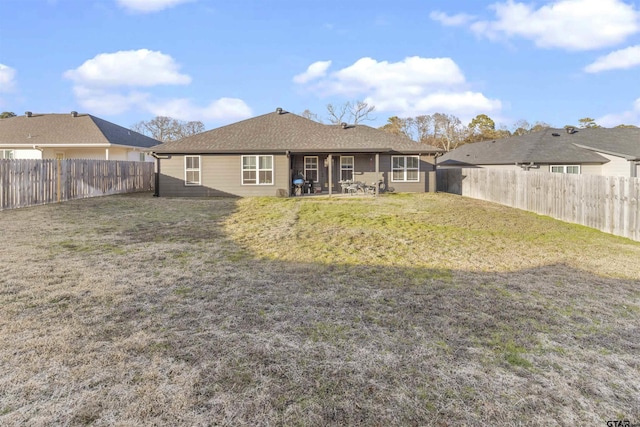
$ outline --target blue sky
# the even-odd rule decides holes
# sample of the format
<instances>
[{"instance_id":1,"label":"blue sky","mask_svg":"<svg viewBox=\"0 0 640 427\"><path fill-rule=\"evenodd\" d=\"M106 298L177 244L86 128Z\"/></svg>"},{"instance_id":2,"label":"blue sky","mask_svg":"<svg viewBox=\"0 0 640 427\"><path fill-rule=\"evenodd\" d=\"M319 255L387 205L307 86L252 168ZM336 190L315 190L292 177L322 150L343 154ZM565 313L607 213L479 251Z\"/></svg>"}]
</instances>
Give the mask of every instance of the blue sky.
<instances>
[{"instance_id":1,"label":"blue sky","mask_svg":"<svg viewBox=\"0 0 640 427\"><path fill-rule=\"evenodd\" d=\"M517 120L543 121L559 128L587 116L608 127L623 123L640 125L640 3L628 0L473 1L289 0L2 0L0 12L0 111L47 113L65 113L73 110L95 115L126 127L161 114L184 120L202 120L208 129L272 111L278 106L297 114L307 109L326 117L326 105L362 99L377 107L371 126L380 126L393 114L403 117L440 112L459 116L465 124L477 114L488 114L498 124L511 128Z\"/></svg>"}]
</instances>

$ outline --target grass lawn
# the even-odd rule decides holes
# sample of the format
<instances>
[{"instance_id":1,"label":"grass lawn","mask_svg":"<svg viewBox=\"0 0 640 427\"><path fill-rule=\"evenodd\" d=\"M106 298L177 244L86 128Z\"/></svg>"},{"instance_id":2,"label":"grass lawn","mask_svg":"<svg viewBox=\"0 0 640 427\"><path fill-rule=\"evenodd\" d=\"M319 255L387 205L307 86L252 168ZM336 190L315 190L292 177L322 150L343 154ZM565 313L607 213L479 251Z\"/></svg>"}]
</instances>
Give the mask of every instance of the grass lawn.
<instances>
[{"instance_id":1,"label":"grass lawn","mask_svg":"<svg viewBox=\"0 0 640 427\"><path fill-rule=\"evenodd\" d=\"M63 425L434 425L606 425L606 421L626 419L640 424L640 243L494 204L443 194L390 194L375 198L327 198L167 199L146 194L95 198L0 213L3 241L0 250L0 425Z\"/></svg>"}]
</instances>

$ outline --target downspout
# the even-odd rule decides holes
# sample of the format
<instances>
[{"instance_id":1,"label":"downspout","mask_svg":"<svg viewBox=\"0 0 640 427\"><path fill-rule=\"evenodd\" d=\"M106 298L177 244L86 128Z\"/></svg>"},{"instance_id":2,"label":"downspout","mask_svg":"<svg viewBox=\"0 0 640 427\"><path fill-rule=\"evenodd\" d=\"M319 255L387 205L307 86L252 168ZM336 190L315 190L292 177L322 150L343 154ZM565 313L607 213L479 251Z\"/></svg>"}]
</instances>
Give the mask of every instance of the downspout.
<instances>
[{"instance_id":1,"label":"downspout","mask_svg":"<svg viewBox=\"0 0 640 427\"><path fill-rule=\"evenodd\" d=\"M44 149L41 148L36 145L33 145L33 149L40 151L41 155L41 160L43 156Z\"/></svg>"},{"instance_id":2,"label":"downspout","mask_svg":"<svg viewBox=\"0 0 640 427\"><path fill-rule=\"evenodd\" d=\"M640 161L638 160L634 160L630 161L630 177L635 178L637 177L637 170L639 165L640 167Z\"/></svg>"},{"instance_id":3,"label":"downspout","mask_svg":"<svg viewBox=\"0 0 640 427\"><path fill-rule=\"evenodd\" d=\"M333 181L332 177L333 173L333 166L332 168L333 163L333 159L332 154L328 154L328 171L329 197L333 196L332 195Z\"/></svg>"},{"instance_id":4,"label":"downspout","mask_svg":"<svg viewBox=\"0 0 640 427\"><path fill-rule=\"evenodd\" d=\"M159 197L160 170L161 166L160 165L160 160L163 159L167 159L171 157L169 156L158 156L156 153L152 152L150 154L152 157L156 159L156 169L154 183L155 181L154 188L154 192L153 196L155 197Z\"/></svg>"}]
</instances>

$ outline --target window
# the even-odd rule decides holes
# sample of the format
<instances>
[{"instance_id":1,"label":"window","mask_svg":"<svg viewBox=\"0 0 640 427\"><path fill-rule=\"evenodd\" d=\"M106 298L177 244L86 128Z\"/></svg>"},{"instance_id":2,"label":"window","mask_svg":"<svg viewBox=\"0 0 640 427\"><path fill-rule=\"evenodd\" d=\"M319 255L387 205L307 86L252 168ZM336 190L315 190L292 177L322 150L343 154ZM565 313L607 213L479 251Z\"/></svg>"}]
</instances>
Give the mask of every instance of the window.
<instances>
[{"instance_id":1,"label":"window","mask_svg":"<svg viewBox=\"0 0 640 427\"><path fill-rule=\"evenodd\" d=\"M340 170L341 172L340 176L340 180L344 181L349 180L353 180L354 164L354 156L340 156Z\"/></svg>"},{"instance_id":2,"label":"window","mask_svg":"<svg viewBox=\"0 0 640 427\"><path fill-rule=\"evenodd\" d=\"M242 158L242 185L273 185L273 156L257 155L244 155Z\"/></svg>"},{"instance_id":3,"label":"window","mask_svg":"<svg viewBox=\"0 0 640 427\"><path fill-rule=\"evenodd\" d=\"M576 174L580 174L580 166L578 165L552 165L550 168L552 173L559 173Z\"/></svg>"},{"instance_id":4,"label":"window","mask_svg":"<svg viewBox=\"0 0 640 427\"><path fill-rule=\"evenodd\" d=\"M190 186L194 186L201 185L201 161L200 156L185 156L185 185Z\"/></svg>"},{"instance_id":5,"label":"window","mask_svg":"<svg viewBox=\"0 0 640 427\"><path fill-rule=\"evenodd\" d=\"M14 151L12 150L6 149L4 150L0 150L0 159L13 159L14 157Z\"/></svg>"},{"instance_id":6,"label":"window","mask_svg":"<svg viewBox=\"0 0 640 427\"><path fill-rule=\"evenodd\" d=\"M145 153L139 153L139 160L140 162L144 162L146 161L146 157Z\"/></svg>"},{"instance_id":7,"label":"window","mask_svg":"<svg viewBox=\"0 0 640 427\"><path fill-rule=\"evenodd\" d=\"M307 180L311 180L314 182L318 182L318 156L304 156L304 175Z\"/></svg>"},{"instance_id":8,"label":"window","mask_svg":"<svg viewBox=\"0 0 640 427\"><path fill-rule=\"evenodd\" d=\"M392 156L392 182L419 182L419 156Z\"/></svg>"},{"instance_id":9,"label":"window","mask_svg":"<svg viewBox=\"0 0 640 427\"><path fill-rule=\"evenodd\" d=\"M63 152L55 152L55 156L56 160L64 160L65 158L65 153Z\"/></svg>"}]
</instances>

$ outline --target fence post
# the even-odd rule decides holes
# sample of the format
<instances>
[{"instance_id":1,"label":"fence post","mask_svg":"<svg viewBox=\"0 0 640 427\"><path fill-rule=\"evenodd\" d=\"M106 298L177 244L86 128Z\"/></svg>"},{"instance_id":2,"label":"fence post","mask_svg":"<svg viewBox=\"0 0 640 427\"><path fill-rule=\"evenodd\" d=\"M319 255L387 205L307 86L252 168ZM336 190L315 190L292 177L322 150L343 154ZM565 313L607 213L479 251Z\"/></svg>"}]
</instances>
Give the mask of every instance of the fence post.
<instances>
[{"instance_id":1,"label":"fence post","mask_svg":"<svg viewBox=\"0 0 640 427\"><path fill-rule=\"evenodd\" d=\"M62 167L61 163L61 159L57 158L57 181L56 179L57 202L60 203L61 201L61 178L62 174L61 171Z\"/></svg>"}]
</instances>

